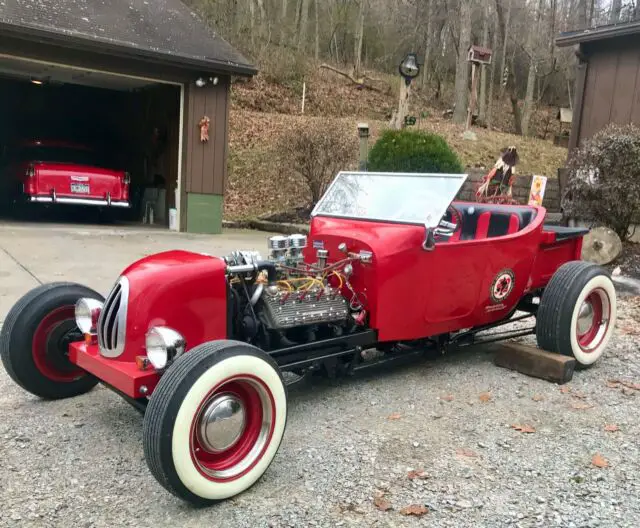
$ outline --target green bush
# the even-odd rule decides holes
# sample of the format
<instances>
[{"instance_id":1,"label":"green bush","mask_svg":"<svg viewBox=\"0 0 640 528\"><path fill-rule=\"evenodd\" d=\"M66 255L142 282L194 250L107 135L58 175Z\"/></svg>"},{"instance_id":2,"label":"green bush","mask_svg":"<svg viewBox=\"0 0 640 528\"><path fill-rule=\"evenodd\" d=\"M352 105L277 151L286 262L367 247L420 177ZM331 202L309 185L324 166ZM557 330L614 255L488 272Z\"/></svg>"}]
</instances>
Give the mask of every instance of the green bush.
<instances>
[{"instance_id":1,"label":"green bush","mask_svg":"<svg viewBox=\"0 0 640 528\"><path fill-rule=\"evenodd\" d=\"M386 130L370 151L368 166L368 170L380 172L412 172L435 173L454 173L458 174L463 172L462 164L455 153L441 136L414 130L403 129L403 130Z\"/></svg>"}]
</instances>

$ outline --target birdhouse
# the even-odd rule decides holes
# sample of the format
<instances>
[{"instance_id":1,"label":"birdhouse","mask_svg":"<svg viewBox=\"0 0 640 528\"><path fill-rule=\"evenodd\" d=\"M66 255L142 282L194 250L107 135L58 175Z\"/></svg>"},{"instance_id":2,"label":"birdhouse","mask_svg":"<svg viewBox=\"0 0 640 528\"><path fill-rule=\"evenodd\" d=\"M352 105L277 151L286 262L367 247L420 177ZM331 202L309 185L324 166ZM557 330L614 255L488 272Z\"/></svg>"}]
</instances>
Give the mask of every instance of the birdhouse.
<instances>
[{"instance_id":1,"label":"birdhouse","mask_svg":"<svg viewBox=\"0 0 640 528\"><path fill-rule=\"evenodd\" d=\"M474 45L469 48L467 61L479 64L491 64L492 50L481 46L476 46Z\"/></svg>"}]
</instances>

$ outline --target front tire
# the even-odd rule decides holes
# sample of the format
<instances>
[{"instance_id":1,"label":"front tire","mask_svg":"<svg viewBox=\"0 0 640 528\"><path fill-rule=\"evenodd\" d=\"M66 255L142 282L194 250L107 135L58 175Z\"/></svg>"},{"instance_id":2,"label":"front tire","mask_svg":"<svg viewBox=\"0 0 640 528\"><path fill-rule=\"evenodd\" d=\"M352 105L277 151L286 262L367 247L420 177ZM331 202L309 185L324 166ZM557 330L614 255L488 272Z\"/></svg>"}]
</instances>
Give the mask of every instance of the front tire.
<instances>
[{"instance_id":1,"label":"front tire","mask_svg":"<svg viewBox=\"0 0 640 528\"><path fill-rule=\"evenodd\" d=\"M617 315L617 307L615 289L607 271L597 265L581 261L574 261L562 265L552 277L543 294L537 314L536 334L539 347L548 351L555 352L574 357L579 367L588 367L594 364L603 354L613 334Z\"/></svg>"},{"instance_id":2,"label":"front tire","mask_svg":"<svg viewBox=\"0 0 640 528\"><path fill-rule=\"evenodd\" d=\"M2 362L10 377L24 389L33 394L46 399L57 399L75 396L91 390L98 382L96 378L69 362L67 355L70 342L83 340L83 336L77 327L75 321L75 303L82 297L104 300L100 294L89 288L74 283L53 283L39 286L26 294L14 305L7 316L0 334L0 355Z\"/></svg>"},{"instance_id":3,"label":"front tire","mask_svg":"<svg viewBox=\"0 0 640 528\"><path fill-rule=\"evenodd\" d=\"M237 495L252 486L268 468L278 449L285 430L287 414L286 388L281 373L272 358L260 350L245 343L233 341L220 341L202 344L178 358L162 377L151 397L144 417L143 436L145 458L152 473L159 483L179 498L197 505L204 505Z\"/></svg>"}]
</instances>

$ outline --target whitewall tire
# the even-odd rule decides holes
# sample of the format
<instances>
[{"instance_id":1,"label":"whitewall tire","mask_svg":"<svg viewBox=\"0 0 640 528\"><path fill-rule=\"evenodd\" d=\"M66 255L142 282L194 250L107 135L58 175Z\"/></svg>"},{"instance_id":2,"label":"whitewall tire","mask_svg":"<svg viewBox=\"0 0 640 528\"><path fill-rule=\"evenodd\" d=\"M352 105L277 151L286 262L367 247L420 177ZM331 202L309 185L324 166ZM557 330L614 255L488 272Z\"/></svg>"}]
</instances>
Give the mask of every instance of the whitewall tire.
<instances>
[{"instance_id":1,"label":"whitewall tire","mask_svg":"<svg viewBox=\"0 0 640 528\"><path fill-rule=\"evenodd\" d=\"M179 358L162 377L150 399L145 415L143 433L145 457L152 473L164 487L178 497L195 504L205 504L228 498L245 491L263 475L276 455L285 430L287 415L286 389L280 372L273 359L262 351L245 343L230 341L219 341L200 345Z\"/></svg>"},{"instance_id":2,"label":"whitewall tire","mask_svg":"<svg viewBox=\"0 0 640 528\"><path fill-rule=\"evenodd\" d=\"M605 351L613 334L617 315L617 306L615 289L607 271L597 265L579 261L565 263L555 273L544 291L537 314L536 332L538 344L542 349L575 357L578 367L588 367L595 363Z\"/></svg>"}]
</instances>

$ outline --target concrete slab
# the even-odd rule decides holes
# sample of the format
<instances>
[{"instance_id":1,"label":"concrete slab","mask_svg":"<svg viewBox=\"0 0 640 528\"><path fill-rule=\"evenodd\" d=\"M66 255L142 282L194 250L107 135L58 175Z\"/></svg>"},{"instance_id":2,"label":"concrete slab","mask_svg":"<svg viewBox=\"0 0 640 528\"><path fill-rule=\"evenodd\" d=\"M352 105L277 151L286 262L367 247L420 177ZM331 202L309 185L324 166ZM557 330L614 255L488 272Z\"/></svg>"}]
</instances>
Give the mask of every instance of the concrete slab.
<instances>
[{"instance_id":1,"label":"concrete slab","mask_svg":"<svg viewBox=\"0 0 640 528\"><path fill-rule=\"evenodd\" d=\"M220 235L207 235L185 234L151 228L21 223L1 223L0 231L0 322L4 319L11 306L26 292L38 284L36 277L40 282L67 281L79 282L106 294L121 271L134 261L150 254L173 249L181 249L223 256L239 249L256 249L266 256L269 233L235 229L227 229Z\"/></svg>"}]
</instances>

